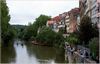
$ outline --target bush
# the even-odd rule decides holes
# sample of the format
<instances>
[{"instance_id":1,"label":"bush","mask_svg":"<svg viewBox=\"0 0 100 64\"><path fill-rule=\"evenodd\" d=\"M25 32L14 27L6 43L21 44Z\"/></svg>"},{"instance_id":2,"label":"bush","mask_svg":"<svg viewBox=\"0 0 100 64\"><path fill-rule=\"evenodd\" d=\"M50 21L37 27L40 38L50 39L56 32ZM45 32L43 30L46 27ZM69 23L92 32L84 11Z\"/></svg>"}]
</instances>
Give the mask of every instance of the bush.
<instances>
[{"instance_id":1,"label":"bush","mask_svg":"<svg viewBox=\"0 0 100 64\"><path fill-rule=\"evenodd\" d=\"M96 38L92 38L89 42L89 47L93 57L94 58L96 59L97 55L99 58L99 39L95 37Z\"/></svg>"}]
</instances>

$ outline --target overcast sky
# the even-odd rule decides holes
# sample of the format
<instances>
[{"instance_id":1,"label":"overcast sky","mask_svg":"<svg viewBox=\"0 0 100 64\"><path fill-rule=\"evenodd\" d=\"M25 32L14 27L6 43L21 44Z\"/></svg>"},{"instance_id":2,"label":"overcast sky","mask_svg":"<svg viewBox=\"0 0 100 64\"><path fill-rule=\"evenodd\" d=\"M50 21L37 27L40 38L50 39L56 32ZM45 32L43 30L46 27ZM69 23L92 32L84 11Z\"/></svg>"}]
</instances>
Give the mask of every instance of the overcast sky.
<instances>
[{"instance_id":1,"label":"overcast sky","mask_svg":"<svg viewBox=\"0 0 100 64\"><path fill-rule=\"evenodd\" d=\"M49 1L51 0L40 0L42 1L34 0L7 0L7 4L9 8L9 12L11 16L10 24L15 24L26 25L30 22L33 23L37 17L41 14L43 14L53 17L58 15L64 12L66 12L72 9L72 8L79 7L79 1L77 0L58 0L60 1L54 0Z\"/></svg>"}]
</instances>

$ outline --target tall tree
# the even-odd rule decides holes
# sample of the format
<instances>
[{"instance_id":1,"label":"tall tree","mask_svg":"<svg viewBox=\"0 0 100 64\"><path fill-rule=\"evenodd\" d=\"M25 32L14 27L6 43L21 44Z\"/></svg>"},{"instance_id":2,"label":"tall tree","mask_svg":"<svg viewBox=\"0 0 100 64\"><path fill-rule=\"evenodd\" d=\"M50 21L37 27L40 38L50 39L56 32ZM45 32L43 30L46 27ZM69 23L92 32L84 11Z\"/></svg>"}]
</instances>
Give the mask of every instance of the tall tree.
<instances>
[{"instance_id":1,"label":"tall tree","mask_svg":"<svg viewBox=\"0 0 100 64\"><path fill-rule=\"evenodd\" d=\"M85 42L82 44L88 44L89 41L92 37L93 39L94 33L93 35L93 30L94 30L92 25L91 18L87 16L84 16L81 21L80 24L79 28L80 32L79 39L80 37L81 42Z\"/></svg>"},{"instance_id":2,"label":"tall tree","mask_svg":"<svg viewBox=\"0 0 100 64\"><path fill-rule=\"evenodd\" d=\"M8 22L10 21L10 17L8 8L6 4L6 1L5 0L1 0L1 24L2 28L1 26L2 33L3 35L6 31L7 32L8 27L9 23Z\"/></svg>"},{"instance_id":3,"label":"tall tree","mask_svg":"<svg viewBox=\"0 0 100 64\"><path fill-rule=\"evenodd\" d=\"M42 26L46 25L47 20L51 19L50 16L42 15L41 15L37 18L36 19L36 25L37 23L38 27L42 27Z\"/></svg>"},{"instance_id":4,"label":"tall tree","mask_svg":"<svg viewBox=\"0 0 100 64\"><path fill-rule=\"evenodd\" d=\"M2 42L7 44L8 43L10 39L12 39L14 35L14 31L12 27L11 29L10 23L9 25L10 18L8 6L6 4L6 0L1 0L1 38Z\"/></svg>"}]
</instances>

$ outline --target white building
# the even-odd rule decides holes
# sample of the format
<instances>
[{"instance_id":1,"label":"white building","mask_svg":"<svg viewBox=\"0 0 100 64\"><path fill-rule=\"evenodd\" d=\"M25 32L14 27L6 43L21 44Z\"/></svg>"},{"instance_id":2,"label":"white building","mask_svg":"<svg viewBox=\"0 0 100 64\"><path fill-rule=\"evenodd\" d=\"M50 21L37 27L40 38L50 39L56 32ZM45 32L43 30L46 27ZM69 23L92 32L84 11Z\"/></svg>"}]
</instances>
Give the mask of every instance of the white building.
<instances>
[{"instance_id":1,"label":"white building","mask_svg":"<svg viewBox=\"0 0 100 64\"><path fill-rule=\"evenodd\" d=\"M91 19L93 24L94 22L94 24L99 22L100 20L100 0L91 0Z\"/></svg>"},{"instance_id":2,"label":"white building","mask_svg":"<svg viewBox=\"0 0 100 64\"><path fill-rule=\"evenodd\" d=\"M100 0L81 0L81 2L83 2L84 11L84 15L88 15L91 19L92 23L95 24L99 22L100 20Z\"/></svg>"},{"instance_id":3,"label":"white building","mask_svg":"<svg viewBox=\"0 0 100 64\"><path fill-rule=\"evenodd\" d=\"M67 33L69 33L69 24L70 26L69 22L70 24L70 19L68 13L67 14L65 18L65 22L66 28Z\"/></svg>"}]
</instances>

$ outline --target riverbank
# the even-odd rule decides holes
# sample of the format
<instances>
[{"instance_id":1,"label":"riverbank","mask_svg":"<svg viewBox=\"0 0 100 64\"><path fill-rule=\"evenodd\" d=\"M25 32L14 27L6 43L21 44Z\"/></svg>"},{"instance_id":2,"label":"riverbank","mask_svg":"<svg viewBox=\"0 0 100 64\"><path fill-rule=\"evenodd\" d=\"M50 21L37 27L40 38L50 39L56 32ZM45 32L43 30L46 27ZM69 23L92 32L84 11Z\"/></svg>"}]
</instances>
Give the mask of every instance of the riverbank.
<instances>
[{"instance_id":1,"label":"riverbank","mask_svg":"<svg viewBox=\"0 0 100 64\"><path fill-rule=\"evenodd\" d=\"M46 46L52 47L50 45L44 44L39 42L38 44L37 41L32 41L30 42L34 45Z\"/></svg>"}]
</instances>

